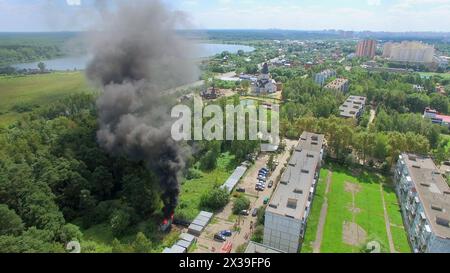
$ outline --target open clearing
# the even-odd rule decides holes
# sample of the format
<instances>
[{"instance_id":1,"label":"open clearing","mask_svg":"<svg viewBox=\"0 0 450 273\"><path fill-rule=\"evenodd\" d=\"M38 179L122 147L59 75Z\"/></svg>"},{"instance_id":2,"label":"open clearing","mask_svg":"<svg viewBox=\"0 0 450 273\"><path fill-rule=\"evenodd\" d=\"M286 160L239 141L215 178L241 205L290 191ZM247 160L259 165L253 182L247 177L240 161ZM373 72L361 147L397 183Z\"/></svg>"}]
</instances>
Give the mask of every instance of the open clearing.
<instances>
[{"instance_id":1,"label":"open clearing","mask_svg":"<svg viewBox=\"0 0 450 273\"><path fill-rule=\"evenodd\" d=\"M19 118L23 113L16 112L13 108L19 105L26 105L32 108L38 108L39 106L49 104L70 94L85 92L93 92L92 88L88 86L83 72L59 72L55 73L21 76L0 76L0 126L10 124Z\"/></svg>"},{"instance_id":2,"label":"open clearing","mask_svg":"<svg viewBox=\"0 0 450 273\"><path fill-rule=\"evenodd\" d=\"M304 242L302 248L302 252L308 253L318 250L323 253L353 253L362 252L368 242L373 241L380 243L382 252L390 252L390 247L387 230L389 226L395 252L411 252L408 243L395 193L389 185L387 178L368 172L350 172L341 167L334 165L328 165L322 169L320 178L308 224ZM326 217L321 236L316 236L319 231L318 226L322 208L326 204ZM326 192L326 178L332 170L329 192ZM388 219L388 226L386 223L382 196L384 200ZM316 237L321 240L316 243ZM383 188L379 184L383 182Z\"/></svg>"}]
</instances>

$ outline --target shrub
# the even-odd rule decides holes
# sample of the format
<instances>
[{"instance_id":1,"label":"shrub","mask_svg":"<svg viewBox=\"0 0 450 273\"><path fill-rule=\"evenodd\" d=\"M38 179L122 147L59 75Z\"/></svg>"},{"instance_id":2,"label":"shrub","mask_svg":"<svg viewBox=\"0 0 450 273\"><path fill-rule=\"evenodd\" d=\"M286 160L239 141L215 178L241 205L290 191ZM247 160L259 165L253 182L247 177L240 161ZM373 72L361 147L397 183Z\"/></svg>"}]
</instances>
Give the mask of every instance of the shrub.
<instances>
[{"instance_id":1,"label":"shrub","mask_svg":"<svg viewBox=\"0 0 450 273\"><path fill-rule=\"evenodd\" d=\"M247 197L243 196L239 196L241 197L235 199L234 201L233 208L233 212L234 214L238 214L243 210L245 210L249 208L250 206L250 201Z\"/></svg>"},{"instance_id":2,"label":"shrub","mask_svg":"<svg viewBox=\"0 0 450 273\"><path fill-rule=\"evenodd\" d=\"M229 201L229 194L227 190L218 188L213 189L213 190L206 193L202 195L200 202L200 207L214 211L216 211L222 209Z\"/></svg>"}]
</instances>

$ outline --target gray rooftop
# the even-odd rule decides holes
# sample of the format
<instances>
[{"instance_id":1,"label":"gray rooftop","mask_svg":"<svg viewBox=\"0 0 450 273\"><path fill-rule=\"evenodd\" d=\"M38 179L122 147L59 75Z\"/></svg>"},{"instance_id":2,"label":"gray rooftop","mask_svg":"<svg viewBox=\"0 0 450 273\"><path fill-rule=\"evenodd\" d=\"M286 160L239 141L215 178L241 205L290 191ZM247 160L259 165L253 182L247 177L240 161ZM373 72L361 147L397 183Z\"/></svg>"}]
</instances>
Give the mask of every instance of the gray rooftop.
<instances>
[{"instance_id":1,"label":"gray rooftop","mask_svg":"<svg viewBox=\"0 0 450 273\"><path fill-rule=\"evenodd\" d=\"M246 172L247 168L244 166L238 166L232 174L227 180L221 187L222 188L224 188L228 190L228 192L231 192L236 185L244 174Z\"/></svg>"},{"instance_id":2,"label":"gray rooftop","mask_svg":"<svg viewBox=\"0 0 450 273\"><path fill-rule=\"evenodd\" d=\"M445 226L437 223L437 219L441 219L450 221L450 188L431 158L408 154L402 154L401 159L405 164L411 177L411 179L422 203L425 211L426 217L430 222L432 231L437 235L443 238L450 238L450 226Z\"/></svg>"},{"instance_id":3,"label":"gray rooftop","mask_svg":"<svg viewBox=\"0 0 450 273\"><path fill-rule=\"evenodd\" d=\"M182 247L178 245L174 245L170 248L165 248L162 253L166 253L177 254L184 253L186 252L186 248Z\"/></svg>"},{"instance_id":4,"label":"gray rooftop","mask_svg":"<svg viewBox=\"0 0 450 273\"><path fill-rule=\"evenodd\" d=\"M245 251L245 253L285 253L285 252L269 246L258 243L251 241L250 241Z\"/></svg>"},{"instance_id":5,"label":"gray rooftop","mask_svg":"<svg viewBox=\"0 0 450 273\"><path fill-rule=\"evenodd\" d=\"M181 239L188 242L192 242L191 243L196 240L196 237L190 234L186 233L181 233L179 237Z\"/></svg>"},{"instance_id":6,"label":"gray rooftop","mask_svg":"<svg viewBox=\"0 0 450 273\"><path fill-rule=\"evenodd\" d=\"M281 179L270 201L267 211L297 219L302 219L304 215L306 206L308 205L308 197L315 180L315 174L318 166L320 166L321 161L320 157L324 142L324 136L312 133L304 132L301 136L299 143L294 152L285 171L282 175Z\"/></svg>"},{"instance_id":7,"label":"gray rooftop","mask_svg":"<svg viewBox=\"0 0 450 273\"><path fill-rule=\"evenodd\" d=\"M358 96L349 96L347 99L339 109L340 111L340 115L341 117L352 118L356 118L358 114L365 105L366 101L366 97Z\"/></svg>"},{"instance_id":8,"label":"gray rooftop","mask_svg":"<svg viewBox=\"0 0 450 273\"><path fill-rule=\"evenodd\" d=\"M192 242L190 242L183 240L179 240L175 245L181 246L182 247L186 249L187 249L191 246Z\"/></svg>"}]
</instances>

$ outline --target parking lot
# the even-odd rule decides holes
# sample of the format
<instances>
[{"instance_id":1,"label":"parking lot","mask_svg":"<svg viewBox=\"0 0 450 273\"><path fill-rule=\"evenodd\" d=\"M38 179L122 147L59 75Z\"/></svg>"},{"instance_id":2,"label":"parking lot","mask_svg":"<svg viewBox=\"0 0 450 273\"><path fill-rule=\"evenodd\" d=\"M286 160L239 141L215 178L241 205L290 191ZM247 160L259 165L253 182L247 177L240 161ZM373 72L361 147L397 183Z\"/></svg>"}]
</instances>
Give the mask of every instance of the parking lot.
<instances>
[{"instance_id":1,"label":"parking lot","mask_svg":"<svg viewBox=\"0 0 450 273\"><path fill-rule=\"evenodd\" d=\"M265 199L270 197L278 182L276 180L285 164L290 156L290 148L298 142L287 140L286 151L274 158L280 162L275 170L269 174L264 191L259 191L255 190L255 185L257 181L259 170L267 165L269 155L264 154L257 158L254 165L248 170L244 178L238 183L237 188L244 188L246 197L250 199L250 214L249 216L237 216L232 214L233 201L229 202L225 208L214 216L213 220L206 228L199 238L197 244L197 248L194 252L201 253L218 253L224 243L220 242L214 240L214 235L219 232L225 230L229 230L233 231L235 227L239 227L238 231L232 233L232 236L226 239L232 243L232 248L231 252L236 252L236 248L246 243L250 240L257 219L251 215L254 208L262 208ZM268 189L268 184L270 180L274 181L274 186Z\"/></svg>"}]
</instances>

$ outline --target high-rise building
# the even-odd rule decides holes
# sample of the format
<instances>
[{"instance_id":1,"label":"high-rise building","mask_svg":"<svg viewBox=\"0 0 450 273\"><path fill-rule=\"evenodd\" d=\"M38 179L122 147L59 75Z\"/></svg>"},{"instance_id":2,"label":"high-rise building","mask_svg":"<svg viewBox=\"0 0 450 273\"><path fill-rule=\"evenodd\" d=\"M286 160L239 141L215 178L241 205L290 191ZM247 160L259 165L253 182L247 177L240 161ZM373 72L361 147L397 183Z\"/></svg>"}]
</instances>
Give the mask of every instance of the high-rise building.
<instances>
[{"instance_id":1,"label":"high-rise building","mask_svg":"<svg viewBox=\"0 0 450 273\"><path fill-rule=\"evenodd\" d=\"M393 61L403 62L420 63L433 63L434 59L435 51L434 47L430 45L415 41L404 41L400 43L393 43L389 42L384 45L383 52L383 57L387 58Z\"/></svg>"},{"instance_id":2,"label":"high-rise building","mask_svg":"<svg viewBox=\"0 0 450 273\"><path fill-rule=\"evenodd\" d=\"M359 42L356 49L356 56L361 57L368 57L372 59L375 57L376 51L376 41L374 40L363 40Z\"/></svg>"}]
</instances>

